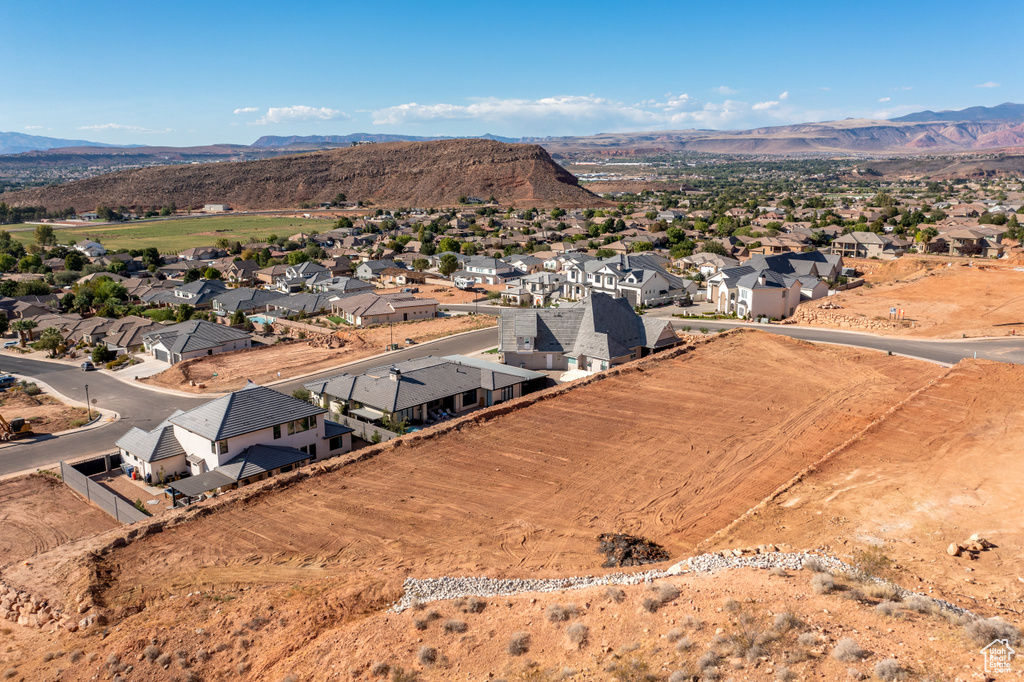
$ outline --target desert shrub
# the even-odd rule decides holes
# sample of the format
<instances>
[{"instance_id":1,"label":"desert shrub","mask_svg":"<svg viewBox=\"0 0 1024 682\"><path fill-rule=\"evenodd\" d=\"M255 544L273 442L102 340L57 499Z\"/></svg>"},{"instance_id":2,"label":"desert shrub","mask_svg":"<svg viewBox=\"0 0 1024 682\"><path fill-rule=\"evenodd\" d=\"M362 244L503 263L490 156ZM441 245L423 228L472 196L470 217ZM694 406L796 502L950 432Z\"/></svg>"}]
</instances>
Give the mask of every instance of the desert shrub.
<instances>
[{"instance_id":1,"label":"desert shrub","mask_svg":"<svg viewBox=\"0 0 1024 682\"><path fill-rule=\"evenodd\" d=\"M217 644L215 648L215 652L222 652L229 648L229 644L221 642L223 643L221 643Z\"/></svg>"},{"instance_id":2,"label":"desert shrub","mask_svg":"<svg viewBox=\"0 0 1024 682\"><path fill-rule=\"evenodd\" d=\"M862 603L866 602L868 599L862 590L855 588L844 590L841 594L843 598Z\"/></svg>"},{"instance_id":3,"label":"desert shrub","mask_svg":"<svg viewBox=\"0 0 1024 682\"><path fill-rule=\"evenodd\" d=\"M55 651L51 652L47 652L44 656L44 661L47 662L51 661L64 655L64 651Z\"/></svg>"},{"instance_id":4,"label":"desert shrub","mask_svg":"<svg viewBox=\"0 0 1024 682\"><path fill-rule=\"evenodd\" d=\"M582 647L586 645L589 635L589 628L584 623L576 622L569 625L566 629L566 634L570 642L578 647Z\"/></svg>"},{"instance_id":5,"label":"desert shrub","mask_svg":"<svg viewBox=\"0 0 1024 682\"><path fill-rule=\"evenodd\" d=\"M888 601L883 601L876 606L875 610L878 614L886 617L897 618L902 615L901 607L899 603Z\"/></svg>"},{"instance_id":6,"label":"desert shrub","mask_svg":"<svg viewBox=\"0 0 1024 682\"><path fill-rule=\"evenodd\" d=\"M829 570L823 561L816 557L810 557L802 562L801 568L815 573L829 573Z\"/></svg>"},{"instance_id":7,"label":"desert shrub","mask_svg":"<svg viewBox=\"0 0 1024 682\"><path fill-rule=\"evenodd\" d=\"M685 617L683 621L683 625L686 629L694 631L700 631L703 627L703 622L698 618L694 616L690 615Z\"/></svg>"},{"instance_id":8,"label":"desert shrub","mask_svg":"<svg viewBox=\"0 0 1024 682\"><path fill-rule=\"evenodd\" d=\"M847 676L854 680L862 680L866 679L866 675L859 670L851 667L847 669Z\"/></svg>"},{"instance_id":9,"label":"desert shrub","mask_svg":"<svg viewBox=\"0 0 1024 682\"><path fill-rule=\"evenodd\" d=\"M737 630L729 635L728 639L733 655L739 657L744 657L751 661L755 659L762 653L763 646L770 638L763 632L761 624L757 619L748 614L743 614L739 620Z\"/></svg>"},{"instance_id":10,"label":"desert shrub","mask_svg":"<svg viewBox=\"0 0 1024 682\"><path fill-rule=\"evenodd\" d=\"M684 635L684 631L680 628L676 628L671 630L667 633L666 638L670 643L675 642L681 639Z\"/></svg>"},{"instance_id":11,"label":"desert shrub","mask_svg":"<svg viewBox=\"0 0 1024 682\"><path fill-rule=\"evenodd\" d=\"M209 652L202 648L200 648L195 652L195 656L196 660L202 663L208 660L210 656Z\"/></svg>"},{"instance_id":12,"label":"desert shrub","mask_svg":"<svg viewBox=\"0 0 1024 682\"><path fill-rule=\"evenodd\" d=\"M800 624L800 620L791 612L777 613L773 620L773 628L780 634L784 634Z\"/></svg>"},{"instance_id":13,"label":"desert shrub","mask_svg":"<svg viewBox=\"0 0 1024 682\"><path fill-rule=\"evenodd\" d=\"M867 549L854 554L854 565L867 577L877 577L887 575L891 570L894 561L886 555L883 547L879 545L873 545Z\"/></svg>"},{"instance_id":14,"label":"desert shrub","mask_svg":"<svg viewBox=\"0 0 1024 682\"><path fill-rule=\"evenodd\" d=\"M252 643L250 639L244 637L239 639L237 643L240 649L245 650L250 647Z\"/></svg>"},{"instance_id":15,"label":"desert shrub","mask_svg":"<svg viewBox=\"0 0 1024 682\"><path fill-rule=\"evenodd\" d=\"M838 661L850 663L861 660L866 653L853 638L844 638L837 643L832 652L832 657Z\"/></svg>"},{"instance_id":16,"label":"desert shrub","mask_svg":"<svg viewBox=\"0 0 1024 682\"><path fill-rule=\"evenodd\" d=\"M17 676L18 672L15 668L9 668L4 671L3 676L6 679L11 679Z\"/></svg>"},{"instance_id":17,"label":"desert shrub","mask_svg":"<svg viewBox=\"0 0 1024 682\"><path fill-rule=\"evenodd\" d=\"M682 670L678 670L671 673L668 678L668 682L690 682L693 676L689 672Z\"/></svg>"},{"instance_id":18,"label":"desert shrub","mask_svg":"<svg viewBox=\"0 0 1024 682\"><path fill-rule=\"evenodd\" d=\"M888 658L880 661L875 665L873 671L875 676L884 682L892 682L906 678L906 672L896 659Z\"/></svg>"},{"instance_id":19,"label":"desert shrub","mask_svg":"<svg viewBox=\"0 0 1024 682\"><path fill-rule=\"evenodd\" d=\"M98 655L96 652L92 652L87 655L86 659L87 663L91 664L97 659Z\"/></svg>"},{"instance_id":20,"label":"desert shrub","mask_svg":"<svg viewBox=\"0 0 1024 682\"><path fill-rule=\"evenodd\" d=\"M676 650L681 653L690 650L693 646L692 640L688 637L681 637L676 643Z\"/></svg>"},{"instance_id":21,"label":"desert shrub","mask_svg":"<svg viewBox=\"0 0 1024 682\"><path fill-rule=\"evenodd\" d=\"M711 669L716 667L720 661L720 657L718 653L709 649L699 657L697 661L697 667L702 674L705 670Z\"/></svg>"},{"instance_id":22,"label":"desert shrub","mask_svg":"<svg viewBox=\"0 0 1024 682\"><path fill-rule=\"evenodd\" d=\"M236 665L236 670L239 675L243 675L249 670L250 664L244 661L240 662Z\"/></svg>"},{"instance_id":23,"label":"desert shrub","mask_svg":"<svg viewBox=\"0 0 1024 682\"><path fill-rule=\"evenodd\" d=\"M784 567L780 566L776 566L770 570L770 574L779 577L789 577L789 574Z\"/></svg>"},{"instance_id":24,"label":"desert shrub","mask_svg":"<svg viewBox=\"0 0 1024 682\"><path fill-rule=\"evenodd\" d=\"M804 632L799 635L797 639L798 644L802 646L809 647L814 646L818 641L818 636L811 632Z\"/></svg>"},{"instance_id":25,"label":"desert shrub","mask_svg":"<svg viewBox=\"0 0 1024 682\"><path fill-rule=\"evenodd\" d=\"M415 598L410 604L410 608L414 610L421 610L425 608L425 604L421 601Z\"/></svg>"},{"instance_id":26,"label":"desert shrub","mask_svg":"<svg viewBox=\"0 0 1024 682\"><path fill-rule=\"evenodd\" d=\"M171 664L172 660L170 654L165 653L158 656L156 663L162 667L167 667Z\"/></svg>"},{"instance_id":27,"label":"desert shrub","mask_svg":"<svg viewBox=\"0 0 1024 682\"><path fill-rule=\"evenodd\" d=\"M151 663L157 660L161 653L160 648L155 645L150 644L146 647L143 652L146 659Z\"/></svg>"},{"instance_id":28,"label":"desert shrub","mask_svg":"<svg viewBox=\"0 0 1024 682\"><path fill-rule=\"evenodd\" d=\"M781 666L776 670L775 679L779 682L790 682L796 679L797 675L786 666Z\"/></svg>"},{"instance_id":29,"label":"desert shrub","mask_svg":"<svg viewBox=\"0 0 1024 682\"><path fill-rule=\"evenodd\" d=\"M426 613L425 617L427 621L438 620L442 618L441 614L436 610L432 609Z\"/></svg>"},{"instance_id":30,"label":"desert shrub","mask_svg":"<svg viewBox=\"0 0 1024 682\"><path fill-rule=\"evenodd\" d=\"M831 594L835 589L835 582L831 575L827 573L815 573L812 577L810 583L814 592L818 594Z\"/></svg>"},{"instance_id":31,"label":"desert shrub","mask_svg":"<svg viewBox=\"0 0 1024 682\"><path fill-rule=\"evenodd\" d=\"M657 595L663 604L673 601L679 597L681 591L674 584L668 583L660 583L656 589Z\"/></svg>"},{"instance_id":32,"label":"desert shrub","mask_svg":"<svg viewBox=\"0 0 1024 682\"><path fill-rule=\"evenodd\" d=\"M186 672L182 678L183 682L200 682L200 676L195 672L190 670Z\"/></svg>"},{"instance_id":33,"label":"desert shrub","mask_svg":"<svg viewBox=\"0 0 1024 682\"><path fill-rule=\"evenodd\" d=\"M487 603L486 600L476 597L470 597L467 602L464 610L469 613L481 613L485 608Z\"/></svg>"},{"instance_id":34,"label":"desert shrub","mask_svg":"<svg viewBox=\"0 0 1024 682\"><path fill-rule=\"evenodd\" d=\"M69 657L70 662L75 663L82 658L84 652L81 650L77 649L70 652Z\"/></svg>"},{"instance_id":35,"label":"desert shrub","mask_svg":"<svg viewBox=\"0 0 1024 682\"><path fill-rule=\"evenodd\" d=\"M109 667L114 667L119 665L120 661L118 655L114 653L110 653L105 664Z\"/></svg>"},{"instance_id":36,"label":"desert shrub","mask_svg":"<svg viewBox=\"0 0 1024 682\"><path fill-rule=\"evenodd\" d=\"M426 630L428 626L428 622L424 619L414 619L413 622L415 629L420 630Z\"/></svg>"},{"instance_id":37,"label":"desert shrub","mask_svg":"<svg viewBox=\"0 0 1024 682\"><path fill-rule=\"evenodd\" d=\"M438 658L438 653L436 649L432 647L424 645L418 650L417 655L418 660L424 665L432 665L436 663Z\"/></svg>"},{"instance_id":38,"label":"desert shrub","mask_svg":"<svg viewBox=\"0 0 1024 682\"><path fill-rule=\"evenodd\" d=\"M530 644L530 635L525 632L515 632L511 637L508 643L507 648L508 653L513 656L519 656L528 652Z\"/></svg>"},{"instance_id":39,"label":"desert shrub","mask_svg":"<svg viewBox=\"0 0 1024 682\"><path fill-rule=\"evenodd\" d=\"M612 674L612 678L620 682L656 682L657 677L649 672L649 666L647 662L641 658L635 656L626 660L617 662L610 665L606 670Z\"/></svg>"},{"instance_id":40,"label":"desert shrub","mask_svg":"<svg viewBox=\"0 0 1024 682\"><path fill-rule=\"evenodd\" d=\"M576 616L578 612L578 608L573 604L564 605L556 604L550 604L546 611L548 619L552 622L565 622Z\"/></svg>"},{"instance_id":41,"label":"desert shrub","mask_svg":"<svg viewBox=\"0 0 1024 682\"><path fill-rule=\"evenodd\" d=\"M890 582L873 582L865 588L866 593L872 598L897 602L902 599L901 592L897 586Z\"/></svg>"},{"instance_id":42,"label":"desert shrub","mask_svg":"<svg viewBox=\"0 0 1024 682\"><path fill-rule=\"evenodd\" d=\"M610 601L617 602L622 602L625 598L625 592L621 589L617 587L613 586L609 586L605 591L606 596Z\"/></svg>"},{"instance_id":43,"label":"desert shrub","mask_svg":"<svg viewBox=\"0 0 1024 682\"><path fill-rule=\"evenodd\" d=\"M810 657L807 651L803 649L794 649L790 650L787 650L784 655L784 661L788 664L796 664L805 661Z\"/></svg>"},{"instance_id":44,"label":"desert shrub","mask_svg":"<svg viewBox=\"0 0 1024 682\"><path fill-rule=\"evenodd\" d=\"M727 598L723 604L723 609L728 612L733 612L738 611L741 607L739 602L732 598Z\"/></svg>"},{"instance_id":45,"label":"desert shrub","mask_svg":"<svg viewBox=\"0 0 1024 682\"><path fill-rule=\"evenodd\" d=\"M937 604L933 599L918 595L909 595L902 603L904 608L918 613L925 614L935 613L938 608Z\"/></svg>"},{"instance_id":46,"label":"desert shrub","mask_svg":"<svg viewBox=\"0 0 1024 682\"><path fill-rule=\"evenodd\" d=\"M377 662L372 664L370 670L370 674L376 677L384 677L388 675L390 671L390 665L385 662Z\"/></svg>"},{"instance_id":47,"label":"desert shrub","mask_svg":"<svg viewBox=\"0 0 1024 682\"><path fill-rule=\"evenodd\" d=\"M1013 625L999 618L990 618L988 619L979 619L968 622L964 627L964 632L976 645L984 646L996 639L1005 639L1012 645L1018 644L1021 640L1021 632Z\"/></svg>"},{"instance_id":48,"label":"desert shrub","mask_svg":"<svg viewBox=\"0 0 1024 682\"><path fill-rule=\"evenodd\" d=\"M417 671L406 671L402 668L398 666L393 666L391 673L391 682L417 682L419 678Z\"/></svg>"},{"instance_id":49,"label":"desert shrub","mask_svg":"<svg viewBox=\"0 0 1024 682\"><path fill-rule=\"evenodd\" d=\"M174 653L178 663L181 667L185 668L189 667L188 654L183 650L178 650Z\"/></svg>"},{"instance_id":50,"label":"desert shrub","mask_svg":"<svg viewBox=\"0 0 1024 682\"><path fill-rule=\"evenodd\" d=\"M452 619L448 619L443 626L443 630L447 633L462 633L467 631L467 624L463 621Z\"/></svg>"},{"instance_id":51,"label":"desert shrub","mask_svg":"<svg viewBox=\"0 0 1024 682\"><path fill-rule=\"evenodd\" d=\"M653 597L648 597L642 600L642 608L646 611L651 613L655 613L659 609L662 604L661 600Z\"/></svg>"}]
</instances>

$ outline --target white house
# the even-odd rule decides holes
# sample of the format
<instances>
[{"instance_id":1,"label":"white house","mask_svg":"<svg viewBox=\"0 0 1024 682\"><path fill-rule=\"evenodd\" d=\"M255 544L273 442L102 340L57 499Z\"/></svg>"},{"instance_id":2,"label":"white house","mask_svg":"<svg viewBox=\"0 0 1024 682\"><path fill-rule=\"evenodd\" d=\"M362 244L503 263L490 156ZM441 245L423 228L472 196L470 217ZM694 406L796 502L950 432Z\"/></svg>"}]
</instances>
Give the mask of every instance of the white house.
<instances>
[{"instance_id":1,"label":"white house","mask_svg":"<svg viewBox=\"0 0 1024 682\"><path fill-rule=\"evenodd\" d=\"M811 275L789 275L765 269L757 269L746 266L724 269L707 280L706 300L715 303L717 312L751 318L764 317L782 319L792 315L797 305L803 300L812 300L826 296L828 292L828 285L818 277Z\"/></svg>"},{"instance_id":2,"label":"white house","mask_svg":"<svg viewBox=\"0 0 1024 682\"><path fill-rule=\"evenodd\" d=\"M286 472L305 464L350 451L352 429L326 420L324 409L276 391L251 383L242 389L213 400L188 411L177 411L150 432L134 427L116 442L124 464L136 467L143 478L156 484L177 476L187 476L171 484L176 494L191 498L213 490L233 488Z\"/></svg>"},{"instance_id":3,"label":"white house","mask_svg":"<svg viewBox=\"0 0 1024 682\"><path fill-rule=\"evenodd\" d=\"M190 320L185 322L160 328L144 335L143 339L145 350L153 354L156 359L175 364L184 360L251 347L252 339L249 333L224 325L208 322L204 320Z\"/></svg>"},{"instance_id":4,"label":"white house","mask_svg":"<svg viewBox=\"0 0 1024 682\"><path fill-rule=\"evenodd\" d=\"M97 242L89 240L84 240L78 242L73 245L73 248L83 253L89 257L94 258L106 255L107 251L102 245Z\"/></svg>"}]
</instances>

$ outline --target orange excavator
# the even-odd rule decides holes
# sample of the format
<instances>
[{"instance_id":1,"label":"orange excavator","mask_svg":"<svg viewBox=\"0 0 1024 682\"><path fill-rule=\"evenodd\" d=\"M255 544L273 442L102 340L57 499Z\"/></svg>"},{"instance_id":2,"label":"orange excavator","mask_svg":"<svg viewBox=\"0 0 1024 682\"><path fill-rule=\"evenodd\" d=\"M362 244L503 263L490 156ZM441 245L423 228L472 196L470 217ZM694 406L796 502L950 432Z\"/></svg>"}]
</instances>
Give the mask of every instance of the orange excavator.
<instances>
[{"instance_id":1,"label":"orange excavator","mask_svg":"<svg viewBox=\"0 0 1024 682\"><path fill-rule=\"evenodd\" d=\"M0 414L0 440L5 441L10 441L34 435L32 429L31 423L23 418L15 418L9 421Z\"/></svg>"}]
</instances>

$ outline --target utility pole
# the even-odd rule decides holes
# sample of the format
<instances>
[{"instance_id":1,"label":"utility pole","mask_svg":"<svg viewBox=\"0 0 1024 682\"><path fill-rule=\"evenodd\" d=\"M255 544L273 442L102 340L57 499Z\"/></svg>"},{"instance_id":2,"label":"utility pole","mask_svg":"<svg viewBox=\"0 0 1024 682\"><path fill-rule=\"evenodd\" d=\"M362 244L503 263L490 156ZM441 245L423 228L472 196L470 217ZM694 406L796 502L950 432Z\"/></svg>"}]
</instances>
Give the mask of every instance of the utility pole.
<instances>
[{"instance_id":1,"label":"utility pole","mask_svg":"<svg viewBox=\"0 0 1024 682\"><path fill-rule=\"evenodd\" d=\"M85 388L86 400L87 404L88 420L91 421L91 404L89 398L88 386L86 383Z\"/></svg>"}]
</instances>

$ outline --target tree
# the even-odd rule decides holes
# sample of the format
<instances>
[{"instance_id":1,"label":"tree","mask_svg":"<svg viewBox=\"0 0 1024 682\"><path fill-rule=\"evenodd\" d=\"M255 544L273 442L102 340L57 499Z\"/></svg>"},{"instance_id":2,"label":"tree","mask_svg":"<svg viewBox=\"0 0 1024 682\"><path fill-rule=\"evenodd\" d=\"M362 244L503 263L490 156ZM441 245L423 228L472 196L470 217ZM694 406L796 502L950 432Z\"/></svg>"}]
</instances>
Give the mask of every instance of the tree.
<instances>
[{"instance_id":1,"label":"tree","mask_svg":"<svg viewBox=\"0 0 1024 682\"><path fill-rule=\"evenodd\" d=\"M37 225L35 229L35 239L37 244L41 246L48 246L56 244L56 238L53 227L49 225L44 224L42 225Z\"/></svg>"},{"instance_id":2,"label":"tree","mask_svg":"<svg viewBox=\"0 0 1024 682\"><path fill-rule=\"evenodd\" d=\"M176 307L175 322L179 323L187 321L193 317L195 311L193 307L187 304L183 303Z\"/></svg>"},{"instance_id":3,"label":"tree","mask_svg":"<svg viewBox=\"0 0 1024 682\"><path fill-rule=\"evenodd\" d=\"M17 265L17 259L13 256L7 253L0 254L0 271L9 272L15 269Z\"/></svg>"},{"instance_id":4,"label":"tree","mask_svg":"<svg viewBox=\"0 0 1024 682\"><path fill-rule=\"evenodd\" d=\"M0 336L5 334L9 331L10 324L9 320L5 317L0 317Z\"/></svg>"},{"instance_id":5,"label":"tree","mask_svg":"<svg viewBox=\"0 0 1024 682\"><path fill-rule=\"evenodd\" d=\"M459 264L457 257L452 253L445 253L441 258L439 264L439 271L443 276L447 277L459 268Z\"/></svg>"},{"instance_id":6,"label":"tree","mask_svg":"<svg viewBox=\"0 0 1024 682\"><path fill-rule=\"evenodd\" d=\"M64 340L59 330L54 327L47 327L40 335L40 339L35 345L38 349L47 351L50 358L56 358L59 348L64 345Z\"/></svg>"},{"instance_id":7,"label":"tree","mask_svg":"<svg viewBox=\"0 0 1024 682\"><path fill-rule=\"evenodd\" d=\"M108 348L104 345L99 345L94 348L91 354L91 360L96 365L104 364L113 360L116 358L116 352Z\"/></svg>"},{"instance_id":8,"label":"tree","mask_svg":"<svg viewBox=\"0 0 1024 682\"><path fill-rule=\"evenodd\" d=\"M456 239L449 237L444 237L439 241L438 246L439 250L443 253L447 252L458 253L460 250L460 244Z\"/></svg>"},{"instance_id":9,"label":"tree","mask_svg":"<svg viewBox=\"0 0 1024 682\"><path fill-rule=\"evenodd\" d=\"M595 256L596 258L601 259L609 258L615 255L615 252L610 249L601 248L596 251Z\"/></svg>"},{"instance_id":10,"label":"tree","mask_svg":"<svg viewBox=\"0 0 1024 682\"><path fill-rule=\"evenodd\" d=\"M346 194L339 192L334 198L331 202L331 206L337 206L343 203L347 200Z\"/></svg>"},{"instance_id":11,"label":"tree","mask_svg":"<svg viewBox=\"0 0 1024 682\"><path fill-rule=\"evenodd\" d=\"M462 243L461 251L463 255L471 256L475 256L477 253L477 247L475 243L470 242Z\"/></svg>"},{"instance_id":12,"label":"tree","mask_svg":"<svg viewBox=\"0 0 1024 682\"><path fill-rule=\"evenodd\" d=\"M28 341L32 341L32 331L37 325L36 321L28 319L19 319L11 324L11 329L19 335L20 344L23 348L26 344L26 336Z\"/></svg>"},{"instance_id":13,"label":"tree","mask_svg":"<svg viewBox=\"0 0 1024 682\"><path fill-rule=\"evenodd\" d=\"M221 272L213 267L211 266L206 268L203 272L203 277L208 280L220 280L222 276Z\"/></svg>"},{"instance_id":14,"label":"tree","mask_svg":"<svg viewBox=\"0 0 1024 682\"><path fill-rule=\"evenodd\" d=\"M426 270L430 267L430 263L428 259L424 258L418 258L412 261L412 266L415 271L420 272Z\"/></svg>"},{"instance_id":15,"label":"tree","mask_svg":"<svg viewBox=\"0 0 1024 682\"><path fill-rule=\"evenodd\" d=\"M298 265L311 259L304 251L293 251L287 255L287 263L292 266Z\"/></svg>"},{"instance_id":16,"label":"tree","mask_svg":"<svg viewBox=\"0 0 1024 682\"><path fill-rule=\"evenodd\" d=\"M81 252L75 251L71 251L66 255L64 262L66 271L81 271L86 263L85 259Z\"/></svg>"},{"instance_id":17,"label":"tree","mask_svg":"<svg viewBox=\"0 0 1024 682\"><path fill-rule=\"evenodd\" d=\"M652 250L654 247L653 243L646 241L637 241L632 244L630 248L631 252L635 253Z\"/></svg>"},{"instance_id":18,"label":"tree","mask_svg":"<svg viewBox=\"0 0 1024 682\"><path fill-rule=\"evenodd\" d=\"M201 271L197 268L191 268L185 272L183 279L185 284L187 284L201 279L202 275Z\"/></svg>"},{"instance_id":19,"label":"tree","mask_svg":"<svg viewBox=\"0 0 1024 682\"><path fill-rule=\"evenodd\" d=\"M113 260L108 266L108 271L113 274L120 274L126 271L127 267L125 263L119 260Z\"/></svg>"},{"instance_id":20,"label":"tree","mask_svg":"<svg viewBox=\"0 0 1024 682\"><path fill-rule=\"evenodd\" d=\"M148 266L152 265L159 266L163 264L163 260L157 248L155 247L147 247L143 252L141 256L142 262Z\"/></svg>"},{"instance_id":21,"label":"tree","mask_svg":"<svg viewBox=\"0 0 1024 682\"><path fill-rule=\"evenodd\" d=\"M247 319L243 310L239 309L232 314L230 321L230 325L243 325Z\"/></svg>"},{"instance_id":22,"label":"tree","mask_svg":"<svg viewBox=\"0 0 1024 682\"><path fill-rule=\"evenodd\" d=\"M720 242L711 240L706 240L701 247L701 252L715 254L723 256L728 256L728 253L724 245Z\"/></svg>"}]
</instances>

